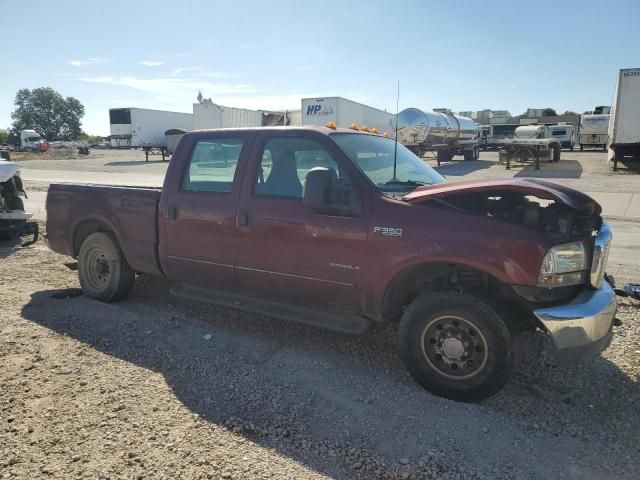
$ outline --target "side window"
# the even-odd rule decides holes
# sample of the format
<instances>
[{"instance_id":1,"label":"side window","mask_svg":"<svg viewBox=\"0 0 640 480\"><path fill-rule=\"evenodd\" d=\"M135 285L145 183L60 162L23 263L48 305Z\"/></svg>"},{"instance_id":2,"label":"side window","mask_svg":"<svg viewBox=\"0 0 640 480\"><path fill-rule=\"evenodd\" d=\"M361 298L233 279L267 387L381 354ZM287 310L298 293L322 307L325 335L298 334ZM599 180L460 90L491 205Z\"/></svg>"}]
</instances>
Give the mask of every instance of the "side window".
<instances>
[{"instance_id":1,"label":"side window","mask_svg":"<svg viewBox=\"0 0 640 480\"><path fill-rule=\"evenodd\" d=\"M344 174L340 170L337 163L325 149L316 141L304 138L287 137L269 139L264 148L254 188L255 194L284 197L302 198L306 174L315 167L325 167L334 170L341 183L349 183Z\"/></svg>"},{"instance_id":2,"label":"side window","mask_svg":"<svg viewBox=\"0 0 640 480\"><path fill-rule=\"evenodd\" d=\"M199 140L192 151L190 162L185 172L182 185L183 191L206 192L227 192L231 191L236 168L243 145L243 139L239 137L207 139Z\"/></svg>"}]
</instances>

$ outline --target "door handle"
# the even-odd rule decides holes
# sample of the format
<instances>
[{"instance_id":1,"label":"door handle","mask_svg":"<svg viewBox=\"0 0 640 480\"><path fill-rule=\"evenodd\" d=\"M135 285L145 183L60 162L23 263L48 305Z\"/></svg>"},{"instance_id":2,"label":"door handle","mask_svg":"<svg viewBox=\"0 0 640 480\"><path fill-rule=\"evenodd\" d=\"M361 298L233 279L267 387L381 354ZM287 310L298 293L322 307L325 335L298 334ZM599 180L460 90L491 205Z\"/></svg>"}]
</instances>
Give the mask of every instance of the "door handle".
<instances>
[{"instance_id":1,"label":"door handle","mask_svg":"<svg viewBox=\"0 0 640 480\"><path fill-rule=\"evenodd\" d=\"M177 220L179 215L179 210L178 206L174 205L170 205L168 208L167 217L171 220Z\"/></svg>"},{"instance_id":2,"label":"door handle","mask_svg":"<svg viewBox=\"0 0 640 480\"><path fill-rule=\"evenodd\" d=\"M236 218L236 227L243 231L249 230L250 226L250 215L249 211L246 211L240 210L237 215Z\"/></svg>"}]
</instances>

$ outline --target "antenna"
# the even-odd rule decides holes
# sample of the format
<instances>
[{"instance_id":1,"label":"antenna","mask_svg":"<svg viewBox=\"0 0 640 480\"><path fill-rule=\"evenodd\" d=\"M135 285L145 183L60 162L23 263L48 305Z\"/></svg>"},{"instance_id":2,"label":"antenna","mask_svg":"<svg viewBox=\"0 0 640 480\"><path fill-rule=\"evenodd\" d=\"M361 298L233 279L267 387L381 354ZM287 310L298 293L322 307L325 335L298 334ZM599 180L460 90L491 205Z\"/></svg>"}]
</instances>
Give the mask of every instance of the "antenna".
<instances>
[{"instance_id":1,"label":"antenna","mask_svg":"<svg viewBox=\"0 0 640 480\"><path fill-rule=\"evenodd\" d=\"M400 93L399 86L399 79L397 85L397 100L396 107L395 138L394 153L393 174L392 181L397 181L396 175L397 163L397 159L398 137L398 124L399 102L399 97Z\"/></svg>"}]
</instances>

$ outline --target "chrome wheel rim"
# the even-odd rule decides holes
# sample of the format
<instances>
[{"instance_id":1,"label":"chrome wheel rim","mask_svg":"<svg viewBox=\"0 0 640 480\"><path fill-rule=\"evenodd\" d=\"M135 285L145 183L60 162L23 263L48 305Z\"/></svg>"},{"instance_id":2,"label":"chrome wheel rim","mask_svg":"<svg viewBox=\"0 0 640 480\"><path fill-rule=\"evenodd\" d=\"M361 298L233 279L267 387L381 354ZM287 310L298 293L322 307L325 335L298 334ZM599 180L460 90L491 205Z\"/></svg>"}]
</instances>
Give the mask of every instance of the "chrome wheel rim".
<instances>
[{"instance_id":1,"label":"chrome wheel rim","mask_svg":"<svg viewBox=\"0 0 640 480\"><path fill-rule=\"evenodd\" d=\"M421 337L421 346L423 355L428 364L441 375L447 378L461 380L472 378L481 372L487 362L489 352L486 340L483 334L475 325L461 317L448 315L432 319L423 330Z\"/></svg>"}]
</instances>

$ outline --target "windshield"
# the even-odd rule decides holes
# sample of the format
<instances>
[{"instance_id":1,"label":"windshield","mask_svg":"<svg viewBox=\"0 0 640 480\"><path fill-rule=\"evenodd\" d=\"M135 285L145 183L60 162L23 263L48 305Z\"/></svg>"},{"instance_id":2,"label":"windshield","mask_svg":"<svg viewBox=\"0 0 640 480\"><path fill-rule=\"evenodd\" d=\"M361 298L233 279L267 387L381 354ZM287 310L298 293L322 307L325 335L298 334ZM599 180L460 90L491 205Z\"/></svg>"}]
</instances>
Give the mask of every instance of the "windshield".
<instances>
[{"instance_id":1,"label":"windshield","mask_svg":"<svg viewBox=\"0 0 640 480\"><path fill-rule=\"evenodd\" d=\"M42 139L38 136L30 136L32 137L27 137L27 141L32 142L36 142Z\"/></svg>"},{"instance_id":2,"label":"windshield","mask_svg":"<svg viewBox=\"0 0 640 480\"><path fill-rule=\"evenodd\" d=\"M393 174L395 141L389 138L355 133L335 133L330 136L343 151L382 192L406 192L414 189L419 186L444 183L445 179L438 173L399 142L397 146L396 174L395 179Z\"/></svg>"}]
</instances>

